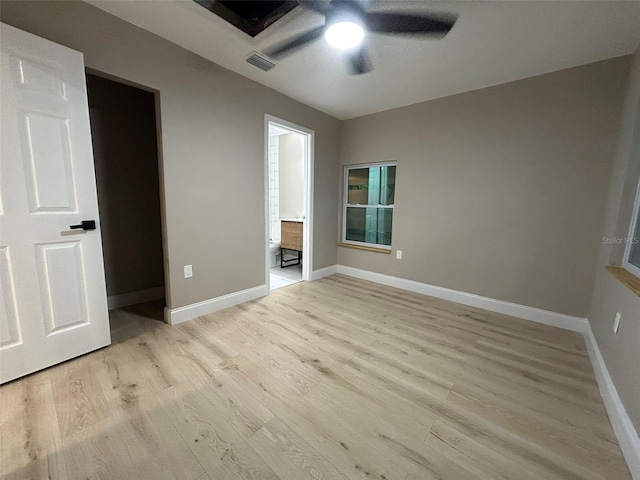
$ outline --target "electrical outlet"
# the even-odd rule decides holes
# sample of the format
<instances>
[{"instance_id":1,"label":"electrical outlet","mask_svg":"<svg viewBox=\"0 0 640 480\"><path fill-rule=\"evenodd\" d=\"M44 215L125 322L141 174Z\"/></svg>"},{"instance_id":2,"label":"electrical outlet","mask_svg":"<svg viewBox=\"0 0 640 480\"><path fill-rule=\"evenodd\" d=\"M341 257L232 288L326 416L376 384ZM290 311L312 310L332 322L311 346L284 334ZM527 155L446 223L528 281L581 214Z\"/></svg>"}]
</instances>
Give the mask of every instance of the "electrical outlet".
<instances>
[{"instance_id":1,"label":"electrical outlet","mask_svg":"<svg viewBox=\"0 0 640 480\"><path fill-rule=\"evenodd\" d=\"M621 314L618 312L617 311L614 321L613 327L613 331L616 335L618 332L621 318Z\"/></svg>"},{"instance_id":2,"label":"electrical outlet","mask_svg":"<svg viewBox=\"0 0 640 480\"><path fill-rule=\"evenodd\" d=\"M396 259L400 260L401 258L402 260L402 250L397 250L396 253Z\"/></svg>"},{"instance_id":3,"label":"electrical outlet","mask_svg":"<svg viewBox=\"0 0 640 480\"><path fill-rule=\"evenodd\" d=\"M185 265L184 268L184 278L189 278L193 277L193 270L192 265Z\"/></svg>"}]
</instances>

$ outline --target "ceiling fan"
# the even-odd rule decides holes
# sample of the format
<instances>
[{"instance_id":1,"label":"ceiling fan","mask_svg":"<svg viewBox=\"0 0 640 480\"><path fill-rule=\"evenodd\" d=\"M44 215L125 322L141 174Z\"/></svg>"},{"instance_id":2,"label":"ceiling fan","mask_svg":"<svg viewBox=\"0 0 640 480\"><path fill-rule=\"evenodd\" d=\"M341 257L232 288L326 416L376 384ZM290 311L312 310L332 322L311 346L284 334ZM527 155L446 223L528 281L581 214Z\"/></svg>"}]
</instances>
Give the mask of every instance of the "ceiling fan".
<instances>
[{"instance_id":1,"label":"ceiling fan","mask_svg":"<svg viewBox=\"0 0 640 480\"><path fill-rule=\"evenodd\" d=\"M282 58L324 36L328 44L346 52L348 68L351 75L359 75L371 71L372 66L367 49L363 42L368 33L421 36L440 38L444 37L454 25L456 17L452 15L423 15L387 12L368 12L360 0L332 0L328 2L315 0L298 0L301 6L317 12L325 16L325 24L300 34L273 46L264 53L277 60Z\"/></svg>"}]
</instances>

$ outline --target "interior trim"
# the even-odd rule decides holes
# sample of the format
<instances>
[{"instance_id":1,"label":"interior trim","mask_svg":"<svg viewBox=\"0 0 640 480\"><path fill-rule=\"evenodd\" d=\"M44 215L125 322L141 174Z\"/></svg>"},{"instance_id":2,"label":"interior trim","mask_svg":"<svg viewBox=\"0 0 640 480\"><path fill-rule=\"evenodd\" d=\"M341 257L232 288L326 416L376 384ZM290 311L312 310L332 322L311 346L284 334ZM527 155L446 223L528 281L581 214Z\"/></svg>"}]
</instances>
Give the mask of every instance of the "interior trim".
<instances>
[{"instance_id":1,"label":"interior trim","mask_svg":"<svg viewBox=\"0 0 640 480\"><path fill-rule=\"evenodd\" d=\"M618 394L614 383L610 375L589 323L588 322L584 335L587 347L602 398L613 428L633 479L640 480L640 439Z\"/></svg>"},{"instance_id":2,"label":"interior trim","mask_svg":"<svg viewBox=\"0 0 640 480\"><path fill-rule=\"evenodd\" d=\"M605 267L608 272L614 277L638 296L640 296L640 279L628 270L621 266L614 265L610 265Z\"/></svg>"},{"instance_id":3,"label":"interior trim","mask_svg":"<svg viewBox=\"0 0 640 480\"><path fill-rule=\"evenodd\" d=\"M264 199L265 237L265 282L268 293L270 291L269 230L269 206L268 202L269 180L268 176L269 126L272 124L305 136L305 153L304 180L305 184L304 197L304 209L303 248L304 254L302 258L302 281L312 281L313 269L314 223L314 201L315 149L315 131L269 114L265 114L264 127L264 181L265 195Z\"/></svg>"},{"instance_id":4,"label":"interior trim","mask_svg":"<svg viewBox=\"0 0 640 480\"><path fill-rule=\"evenodd\" d=\"M337 272L342 274L434 297L499 313L552 326L583 333L588 325L586 318L577 317L513 303L437 286L346 266L338 265Z\"/></svg>"},{"instance_id":5,"label":"interior trim","mask_svg":"<svg viewBox=\"0 0 640 480\"><path fill-rule=\"evenodd\" d=\"M391 252L391 248L387 249L367 246L347 243L339 243L338 246L341 247L356 249L368 251L377 253L390 254Z\"/></svg>"},{"instance_id":6,"label":"interior trim","mask_svg":"<svg viewBox=\"0 0 640 480\"><path fill-rule=\"evenodd\" d=\"M331 266L316 270L313 271L312 277L312 281L318 280L324 277L332 275L337 273L337 265L331 265Z\"/></svg>"},{"instance_id":7,"label":"interior trim","mask_svg":"<svg viewBox=\"0 0 640 480\"><path fill-rule=\"evenodd\" d=\"M164 313L165 322L172 325L180 323L227 308L252 300L268 295L267 285L265 284L207 300L182 307L171 309L165 306Z\"/></svg>"},{"instance_id":8,"label":"interior trim","mask_svg":"<svg viewBox=\"0 0 640 480\"><path fill-rule=\"evenodd\" d=\"M107 297L108 309L111 310L137 304L161 299L165 297L165 287L158 287L154 288L148 289Z\"/></svg>"}]
</instances>

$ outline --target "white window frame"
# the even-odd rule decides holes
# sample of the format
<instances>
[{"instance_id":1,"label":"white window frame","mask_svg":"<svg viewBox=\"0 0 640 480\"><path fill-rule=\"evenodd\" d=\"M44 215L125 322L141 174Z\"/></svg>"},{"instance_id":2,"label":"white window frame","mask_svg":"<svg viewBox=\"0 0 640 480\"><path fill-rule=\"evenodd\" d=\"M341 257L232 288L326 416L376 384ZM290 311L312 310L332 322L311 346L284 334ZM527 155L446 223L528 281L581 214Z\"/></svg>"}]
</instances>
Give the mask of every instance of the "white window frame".
<instances>
[{"instance_id":1,"label":"white window frame","mask_svg":"<svg viewBox=\"0 0 640 480\"><path fill-rule=\"evenodd\" d=\"M349 184L348 179L349 171L353 169L359 169L376 167L393 166L397 167L397 162L393 161L386 162L381 162L362 164L345 165L344 169L343 186L343 203L342 226L342 232L341 239L342 243L352 245L377 248L392 251L392 245L387 245L364 242L360 242L346 239L346 230L347 208L350 207L358 207L360 208L368 206L378 208L388 208L394 211L395 197L395 191L394 194L394 204L390 205L354 205L348 204L348 188ZM393 244L393 222L392 225L392 234L391 236Z\"/></svg>"},{"instance_id":2,"label":"white window frame","mask_svg":"<svg viewBox=\"0 0 640 480\"><path fill-rule=\"evenodd\" d=\"M639 180L636 194L633 212L627 237L625 240L626 245L622 265L624 268L636 276L640 278L640 268L630 262L631 250L634 245L633 242L634 235L640 238L640 232L635 232L638 217L640 214L640 182Z\"/></svg>"}]
</instances>

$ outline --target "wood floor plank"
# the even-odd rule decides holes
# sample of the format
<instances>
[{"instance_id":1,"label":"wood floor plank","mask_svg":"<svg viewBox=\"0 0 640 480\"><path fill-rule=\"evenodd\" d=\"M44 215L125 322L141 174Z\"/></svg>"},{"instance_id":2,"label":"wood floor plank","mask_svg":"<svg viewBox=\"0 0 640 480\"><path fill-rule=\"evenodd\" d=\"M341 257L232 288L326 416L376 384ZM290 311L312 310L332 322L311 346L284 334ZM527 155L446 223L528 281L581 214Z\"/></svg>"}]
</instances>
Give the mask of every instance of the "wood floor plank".
<instances>
[{"instance_id":1,"label":"wood floor plank","mask_svg":"<svg viewBox=\"0 0 640 480\"><path fill-rule=\"evenodd\" d=\"M126 343L115 345L111 348L102 350L90 356L86 356L87 366L98 383L107 402L112 412L136 408L139 397L146 395L153 395L153 388L139 372L136 362L130 355Z\"/></svg>"},{"instance_id":2,"label":"wood floor plank","mask_svg":"<svg viewBox=\"0 0 640 480\"><path fill-rule=\"evenodd\" d=\"M219 335L269 371L270 371L273 377L285 381L301 395L303 395L310 391L316 384L313 378L313 373L299 365L300 362L290 362L287 356L273 348L268 339L263 334L252 332L242 328L240 325L235 325L234 328L218 332Z\"/></svg>"},{"instance_id":3,"label":"wood floor plank","mask_svg":"<svg viewBox=\"0 0 640 480\"><path fill-rule=\"evenodd\" d=\"M207 399L200 391L188 382L183 382L169 389L159 396L159 400L183 441L187 444L206 472L211 478L229 479L276 480L278 477L217 409Z\"/></svg>"},{"instance_id":4,"label":"wood floor plank","mask_svg":"<svg viewBox=\"0 0 640 480\"><path fill-rule=\"evenodd\" d=\"M69 361L49 370L61 436L66 437L83 430L109 416L111 411L101 389L97 376L92 373L89 367L93 359L85 356Z\"/></svg>"},{"instance_id":5,"label":"wood floor plank","mask_svg":"<svg viewBox=\"0 0 640 480\"><path fill-rule=\"evenodd\" d=\"M126 425L126 420L122 414L114 414L94 424L63 439L64 455L69 479L80 479L103 480L120 478L135 479L141 479L128 451L131 439L130 431Z\"/></svg>"},{"instance_id":6,"label":"wood floor plank","mask_svg":"<svg viewBox=\"0 0 640 480\"><path fill-rule=\"evenodd\" d=\"M48 378L48 372L42 372L1 387L0 392L0 409L1 413L0 436L0 477L17 480L31 478L66 478L67 473L62 450L62 445L51 385Z\"/></svg>"},{"instance_id":7,"label":"wood floor plank","mask_svg":"<svg viewBox=\"0 0 640 480\"><path fill-rule=\"evenodd\" d=\"M176 327L184 332L186 337L193 342L198 343L204 348L207 353L207 356L218 363L238 354L232 347L215 336L207 335L207 329L197 322L186 322Z\"/></svg>"},{"instance_id":8,"label":"wood floor plank","mask_svg":"<svg viewBox=\"0 0 640 480\"><path fill-rule=\"evenodd\" d=\"M425 441L425 443L447 456L454 462L462 464L475 471L479 470L493 479L524 480L540 480L545 479L552 480L552 476L547 472L541 469L536 469L535 464L529 464L525 469L521 457L509 456L509 452L498 453L482 444L471 439L445 423L437 420L433 426L429 435Z\"/></svg>"},{"instance_id":9,"label":"wood floor plank","mask_svg":"<svg viewBox=\"0 0 640 480\"><path fill-rule=\"evenodd\" d=\"M612 453L616 453L620 450L611 425L605 416L594 415L592 411L582 408L569 402L555 401L553 410L549 408L549 398L542 394L536 394L530 390L524 389L518 389L511 383L506 384L476 375L470 375L454 387L456 391L469 390L479 394L495 403L509 408L523 415L536 418L540 423L557 428L571 434L585 439Z\"/></svg>"},{"instance_id":10,"label":"wood floor plank","mask_svg":"<svg viewBox=\"0 0 640 480\"><path fill-rule=\"evenodd\" d=\"M311 392L305 396L306 401L314 408L329 415L336 415L344 422L345 426L352 426L355 433L365 436L369 435L376 436L384 435L400 439L409 444L414 443L421 443L427 436L435 418L424 412L424 418L417 419L413 418L413 422L407 421L407 411L402 404L398 404L393 412L386 410L376 403L339 386L332 385L330 386L320 385Z\"/></svg>"},{"instance_id":11,"label":"wood floor plank","mask_svg":"<svg viewBox=\"0 0 640 480\"><path fill-rule=\"evenodd\" d=\"M540 463L550 472L550 478L564 478L574 468L582 471L581 475L574 478L601 478L597 475L583 470L578 464L574 465L564 461L553 451L543 447L535 448L531 442L511 431L489 422L475 412L459 408L455 408L448 402L431 395L428 391L413 383L379 371L375 367L360 359L355 359L344 367L352 367L377 384L378 388L389 391L401 398L406 399L424 408L433 415L445 419L461 431L481 441L492 444L497 452L507 449L518 453L525 459Z\"/></svg>"},{"instance_id":12,"label":"wood floor plank","mask_svg":"<svg viewBox=\"0 0 640 480\"><path fill-rule=\"evenodd\" d=\"M273 413L268 409L257 399L247 393L232 379L224 371L220 370L212 381L204 382L194 379L191 383L217 408L225 413L225 417L234 429L244 438L248 438L274 417Z\"/></svg>"},{"instance_id":13,"label":"wood floor plank","mask_svg":"<svg viewBox=\"0 0 640 480\"><path fill-rule=\"evenodd\" d=\"M626 467L619 462L611 455L609 450L605 450L577 435L548 426L543 423L490 400L471 390L461 387L454 389L448 399L454 407L459 407L480 416L495 425L502 427L531 442L564 458L570 459L566 463L575 463L575 466L599 473L604 478L621 478L626 472Z\"/></svg>"},{"instance_id":14,"label":"wood floor plank","mask_svg":"<svg viewBox=\"0 0 640 480\"><path fill-rule=\"evenodd\" d=\"M149 338L149 334L144 334L136 337L129 352L137 366L139 373L152 388L155 392L160 392L186 379L184 375L169 358L165 357L159 349L157 342Z\"/></svg>"},{"instance_id":15,"label":"wood floor plank","mask_svg":"<svg viewBox=\"0 0 640 480\"><path fill-rule=\"evenodd\" d=\"M520 325L527 325L533 323L448 302L432 299L428 304L416 302L401 301L407 291L396 295L384 294L387 288L364 282L364 289L375 289L374 298L379 301L375 303L366 301L366 297L356 289L349 290L353 293L344 293L345 288L334 288L328 291L334 295L340 292L348 297L350 301L342 304L341 309L355 314L368 313L368 317L379 320L386 319L397 328L411 328L418 332L432 330L443 334L454 335L458 340L483 338L505 340L523 340L527 343L586 357L587 354L583 339L571 331L567 341L561 341L566 331L553 327L539 325L537 329L545 333L538 339L529 329L521 329ZM446 302L446 308L433 308L432 302ZM480 315L469 315L470 311L481 312L483 321L479 320ZM332 282L330 278L325 282Z\"/></svg>"},{"instance_id":16,"label":"wood floor plank","mask_svg":"<svg viewBox=\"0 0 640 480\"><path fill-rule=\"evenodd\" d=\"M597 414L604 415L605 411L598 392L592 388L584 388L580 386L565 385L560 382L531 373L513 366L499 364L475 355L467 364L467 375L472 376L485 374L503 379L511 384L521 386L532 391L539 392L553 398L583 407Z\"/></svg>"},{"instance_id":17,"label":"wood floor plank","mask_svg":"<svg viewBox=\"0 0 640 480\"><path fill-rule=\"evenodd\" d=\"M333 464L314 449L301 437L278 418L274 418L248 439L249 443L281 478L304 478L314 480L349 480Z\"/></svg>"},{"instance_id":18,"label":"wood floor plank","mask_svg":"<svg viewBox=\"0 0 640 480\"><path fill-rule=\"evenodd\" d=\"M202 474L203 470L185 443L179 440L179 436L162 411L147 405L142 412L119 412L84 430L64 439L64 450L69 472L69 478L112 479L124 478L139 479L187 479L194 480Z\"/></svg>"},{"instance_id":19,"label":"wood floor plank","mask_svg":"<svg viewBox=\"0 0 640 480\"><path fill-rule=\"evenodd\" d=\"M385 459L368 440L352 433L350 429L345 429L340 421L326 415L312 406L287 383L273 380L265 369L240 355L230 360L227 369L248 392L264 400L268 408L313 447L331 460L338 469L350 478L360 478L384 480L400 480L405 478L408 472L389 460Z\"/></svg>"},{"instance_id":20,"label":"wood floor plank","mask_svg":"<svg viewBox=\"0 0 640 480\"><path fill-rule=\"evenodd\" d=\"M594 374L583 366L578 367L572 365L566 360L570 360L565 355L563 362L553 362L543 357L534 356L523 351L505 346L493 341L479 340L473 346L474 353L478 355L506 365L518 365L536 369L559 376L565 381L578 381L592 387L595 379Z\"/></svg>"},{"instance_id":21,"label":"wood floor plank","mask_svg":"<svg viewBox=\"0 0 640 480\"><path fill-rule=\"evenodd\" d=\"M602 402L585 345L580 334L336 274L315 282L303 282L274 291L268 296L172 327L162 322L162 303L152 302L111 312L113 345L0 387L0 475L4 478L106 479L265 480L335 479L420 480L442 479L471 480L631 480L630 475Z\"/></svg>"},{"instance_id":22,"label":"wood floor plank","mask_svg":"<svg viewBox=\"0 0 640 480\"><path fill-rule=\"evenodd\" d=\"M471 334L486 338L521 339L529 343L556 348L569 352L586 356L586 349L580 335L553 327L540 325L533 329L530 322L437 299L432 299L427 303L419 299L409 300L419 295L358 280L359 287L344 287L342 283L354 281L337 276L321 280L327 284L338 283L340 287L329 287L334 295L340 292L351 300L343 305L342 309L369 312L374 318L385 317L397 320L402 320L401 324L410 322L417 326L433 328L443 331L455 330L457 336L462 337ZM361 293L368 292L377 302L366 302L367 297Z\"/></svg>"},{"instance_id":23,"label":"wood floor plank","mask_svg":"<svg viewBox=\"0 0 640 480\"><path fill-rule=\"evenodd\" d=\"M191 335L181 335L182 331L174 333L170 330L163 329L161 334L158 329L151 337L140 336L149 341L153 341L160 355L171 361L194 386L202 391L212 403L225 412L226 417L238 432L245 438L251 435L273 417L272 413L253 397L247 394L220 368L219 363L223 361L223 356L213 354L209 346L212 342L211 337L206 331L200 332L200 341L196 341ZM226 352L231 352L230 347L225 346ZM216 338L216 344L220 345L221 341ZM232 353L237 356L237 351Z\"/></svg>"},{"instance_id":24,"label":"wood floor plank","mask_svg":"<svg viewBox=\"0 0 640 480\"><path fill-rule=\"evenodd\" d=\"M140 478L150 477L160 479L192 480L201 476L205 471L187 444L183 441L179 441L180 437L177 430L162 407L158 399L151 396L145 396L140 398L133 408L129 408L124 412L131 440L129 451L134 467Z\"/></svg>"}]
</instances>

